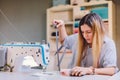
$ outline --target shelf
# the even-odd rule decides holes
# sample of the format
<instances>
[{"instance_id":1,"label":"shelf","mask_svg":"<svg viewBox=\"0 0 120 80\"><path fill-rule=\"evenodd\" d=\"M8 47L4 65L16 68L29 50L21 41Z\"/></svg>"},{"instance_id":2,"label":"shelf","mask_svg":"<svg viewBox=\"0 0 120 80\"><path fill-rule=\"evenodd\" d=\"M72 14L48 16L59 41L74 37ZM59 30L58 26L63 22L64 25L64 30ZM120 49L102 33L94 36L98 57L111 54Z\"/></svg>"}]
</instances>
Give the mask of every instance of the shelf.
<instances>
[{"instance_id":1,"label":"shelf","mask_svg":"<svg viewBox=\"0 0 120 80\"><path fill-rule=\"evenodd\" d=\"M109 20L107 19L101 19L105 22L107 22Z\"/></svg>"},{"instance_id":2,"label":"shelf","mask_svg":"<svg viewBox=\"0 0 120 80\"><path fill-rule=\"evenodd\" d=\"M65 25L73 25L74 22L72 21L68 21L70 22L65 22Z\"/></svg>"},{"instance_id":3,"label":"shelf","mask_svg":"<svg viewBox=\"0 0 120 80\"><path fill-rule=\"evenodd\" d=\"M74 9L73 8L73 6L69 5L60 5L58 6L56 8L56 6L49 9L50 11L57 12L66 11Z\"/></svg>"},{"instance_id":4,"label":"shelf","mask_svg":"<svg viewBox=\"0 0 120 80\"><path fill-rule=\"evenodd\" d=\"M56 36L50 36L51 39L56 39ZM59 38L59 37L58 36L58 38Z\"/></svg>"},{"instance_id":5,"label":"shelf","mask_svg":"<svg viewBox=\"0 0 120 80\"><path fill-rule=\"evenodd\" d=\"M52 44L50 52L51 51L55 51L56 49L55 50L56 46L56 38L55 36L51 36L51 33L54 32L55 32L55 28L53 28L52 23L52 22L54 19L63 20L65 22L65 26L67 34L70 35L78 32L78 28L75 28L76 25L75 24L76 19L80 19L79 20L86 14L92 11L97 13L98 10L98 14L101 9L99 8L103 7L102 6L106 8L107 7L108 12L106 13L107 17L102 17L105 16L103 12L103 16L100 15L102 19L105 24L107 30L105 31L109 33L107 34L113 39L115 39L115 22L114 3L111 1L92 1L90 2L85 2L85 3L74 6L70 5L65 5L55 6L51 8L47 9L47 41L51 43ZM77 26L79 26L78 24L80 23L78 23ZM105 8L103 11L105 10L106 12ZM99 9L97 9L98 7ZM109 19L106 19L107 18Z\"/></svg>"},{"instance_id":6,"label":"shelf","mask_svg":"<svg viewBox=\"0 0 120 80\"><path fill-rule=\"evenodd\" d=\"M75 23L72 21L68 21L63 24L67 25L73 25ZM53 27L53 24L51 22L50 26Z\"/></svg>"},{"instance_id":7,"label":"shelf","mask_svg":"<svg viewBox=\"0 0 120 80\"><path fill-rule=\"evenodd\" d=\"M88 6L92 6L101 5L105 4L112 3L112 1L92 1L90 2L86 2L83 4L77 5L80 6L85 6L83 7Z\"/></svg>"}]
</instances>

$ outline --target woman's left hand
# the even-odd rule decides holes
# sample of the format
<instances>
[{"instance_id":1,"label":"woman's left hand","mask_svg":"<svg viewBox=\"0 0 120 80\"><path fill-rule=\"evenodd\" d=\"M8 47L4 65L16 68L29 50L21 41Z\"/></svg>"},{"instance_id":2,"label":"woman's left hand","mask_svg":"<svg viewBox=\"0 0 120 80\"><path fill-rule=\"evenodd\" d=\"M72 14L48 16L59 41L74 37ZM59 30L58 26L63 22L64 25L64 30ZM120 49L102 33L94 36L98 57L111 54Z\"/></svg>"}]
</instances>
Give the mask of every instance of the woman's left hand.
<instances>
[{"instance_id":1,"label":"woman's left hand","mask_svg":"<svg viewBox=\"0 0 120 80\"><path fill-rule=\"evenodd\" d=\"M71 70L70 75L73 76L82 76L87 74L90 75L88 74L93 74L93 68L91 67L75 67Z\"/></svg>"},{"instance_id":2,"label":"woman's left hand","mask_svg":"<svg viewBox=\"0 0 120 80\"><path fill-rule=\"evenodd\" d=\"M59 72L63 75L66 76L70 76L70 73L71 69L63 69Z\"/></svg>"}]
</instances>

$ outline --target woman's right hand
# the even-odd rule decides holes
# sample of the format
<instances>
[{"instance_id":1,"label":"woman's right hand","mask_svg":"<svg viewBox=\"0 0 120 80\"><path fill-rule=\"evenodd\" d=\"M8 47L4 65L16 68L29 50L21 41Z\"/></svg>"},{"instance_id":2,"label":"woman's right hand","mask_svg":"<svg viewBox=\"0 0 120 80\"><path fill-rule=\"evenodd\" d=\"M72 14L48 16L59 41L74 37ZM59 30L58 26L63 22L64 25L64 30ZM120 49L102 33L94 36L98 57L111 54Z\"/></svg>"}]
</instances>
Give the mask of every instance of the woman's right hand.
<instances>
[{"instance_id":1,"label":"woman's right hand","mask_svg":"<svg viewBox=\"0 0 120 80\"><path fill-rule=\"evenodd\" d=\"M63 42L67 36L67 34L65 26L64 21L60 20L54 20L53 23L54 28L57 28L59 33L59 40L62 44Z\"/></svg>"},{"instance_id":2,"label":"woman's right hand","mask_svg":"<svg viewBox=\"0 0 120 80\"><path fill-rule=\"evenodd\" d=\"M53 25L59 29L64 26L64 21L60 20L54 20L53 23Z\"/></svg>"}]
</instances>

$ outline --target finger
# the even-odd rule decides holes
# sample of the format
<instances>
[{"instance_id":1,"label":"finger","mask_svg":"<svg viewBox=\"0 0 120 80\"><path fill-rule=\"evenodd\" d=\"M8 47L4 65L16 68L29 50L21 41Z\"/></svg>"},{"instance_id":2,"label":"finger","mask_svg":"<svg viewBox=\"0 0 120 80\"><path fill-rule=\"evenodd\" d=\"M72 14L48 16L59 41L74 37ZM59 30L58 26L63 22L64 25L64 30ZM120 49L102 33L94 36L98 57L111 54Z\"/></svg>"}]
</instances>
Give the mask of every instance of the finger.
<instances>
[{"instance_id":1,"label":"finger","mask_svg":"<svg viewBox=\"0 0 120 80\"><path fill-rule=\"evenodd\" d=\"M61 20L53 20L53 23L58 23L56 24L63 23L63 21Z\"/></svg>"},{"instance_id":2,"label":"finger","mask_svg":"<svg viewBox=\"0 0 120 80\"><path fill-rule=\"evenodd\" d=\"M64 26L64 22L61 20L54 20L53 22L53 26L55 26L55 28L60 28L58 27Z\"/></svg>"},{"instance_id":3,"label":"finger","mask_svg":"<svg viewBox=\"0 0 120 80\"><path fill-rule=\"evenodd\" d=\"M80 74L79 72L79 76L84 76L86 74L83 70Z\"/></svg>"},{"instance_id":4,"label":"finger","mask_svg":"<svg viewBox=\"0 0 120 80\"><path fill-rule=\"evenodd\" d=\"M69 76L65 73L67 72L59 72L63 75L65 76Z\"/></svg>"},{"instance_id":5,"label":"finger","mask_svg":"<svg viewBox=\"0 0 120 80\"><path fill-rule=\"evenodd\" d=\"M69 76L70 74L70 69L62 69L60 72L62 75Z\"/></svg>"},{"instance_id":6,"label":"finger","mask_svg":"<svg viewBox=\"0 0 120 80\"><path fill-rule=\"evenodd\" d=\"M56 25L60 23L60 21L59 20L55 20L54 23L55 25L56 23Z\"/></svg>"},{"instance_id":7,"label":"finger","mask_svg":"<svg viewBox=\"0 0 120 80\"><path fill-rule=\"evenodd\" d=\"M78 72L77 68L76 70L72 71L71 72L71 76L76 76Z\"/></svg>"},{"instance_id":8,"label":"finger","mask_svg":"<svg viewBox=\"0 0 120 80\"><path fill-rule=\"evenodd\" d=\"M53 27L56 28L58 27L56 26L60 23L56 20L54 21L53 22Z\"/></svg>"},{"instance_id":9,"label":"finger","mask_svg":"<svg viewBox=\"0 0 120 80\"><path fill-rule=\"evenodd\" d=\"M57 24L57 27L65 25L63 24L65 23L61 20L59 20Z\"/></svg>"},{"instance_id":10,"label":"finger","mask_svg":"<svg viewBox=\"0 0 120 80\"><path fill-rule=\"evenodd\" d=\"M55 18L52 22L53 24L57 24L61 21L59 20L57 20Z\"/></svg>"},{"instance_id":11,"label":"finger","mask_svg":"<svg viewBox=\"0 0 120 80\"><path fill-rule=\"evenodd\" d=\"M75 76L79 76L79 74L81 74L80 70L79 72L78 70L75 74Z\"/></svg>"},{"instance_id":12,"label":"finger","mask_svg":"<svg viewBox=\"0 0 120 80\"><path fill-rule=\"evenodd\" d=\"M52 23L54 24L59 23L57 22L59 21L54 19Z\"/></svg>"},{"instance_id":13,"label":"finger","mask_svg":"<svg viewBox=\"0 0 120 80\"><path fill-rule=\"evenodd\" d=\"M79 70L80 67L75 67L70 70L72 71Z\"/></svg>"}]
</instances>

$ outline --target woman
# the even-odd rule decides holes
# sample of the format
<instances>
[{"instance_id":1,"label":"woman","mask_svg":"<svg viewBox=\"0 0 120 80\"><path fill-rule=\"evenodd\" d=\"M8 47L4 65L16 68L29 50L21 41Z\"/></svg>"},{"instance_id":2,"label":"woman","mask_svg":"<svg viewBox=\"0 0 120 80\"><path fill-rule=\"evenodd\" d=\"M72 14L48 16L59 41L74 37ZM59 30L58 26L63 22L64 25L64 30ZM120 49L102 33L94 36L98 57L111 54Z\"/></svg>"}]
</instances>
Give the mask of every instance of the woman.
<instances>
[{"instance_id":1,"label":"woman","mask_svg":"<svg viewBox=\"0 0 120 80\"><path fill-rule=\"evenodd\" d=\"M114 43L113 40L112 40L106 36L105 29L104 25L103 24L102 20L97 14L93 13L90 13L86 15L80 20L79 27L79 33L71 36L67 36L67 34L65 30L64 23L63 21L59 20L55 20L54 23L57 23L57 27L59 30L60 36L60 40L65 46L73 51L73 57L69 66L70 69L65 69L61 71L62 74L74 76L81 76L87 74L93 74L108 75L112 75L117 71L117 67L116 62L117 64L116 57L116 48Z\"/></svg>"}]
</instances>

